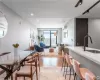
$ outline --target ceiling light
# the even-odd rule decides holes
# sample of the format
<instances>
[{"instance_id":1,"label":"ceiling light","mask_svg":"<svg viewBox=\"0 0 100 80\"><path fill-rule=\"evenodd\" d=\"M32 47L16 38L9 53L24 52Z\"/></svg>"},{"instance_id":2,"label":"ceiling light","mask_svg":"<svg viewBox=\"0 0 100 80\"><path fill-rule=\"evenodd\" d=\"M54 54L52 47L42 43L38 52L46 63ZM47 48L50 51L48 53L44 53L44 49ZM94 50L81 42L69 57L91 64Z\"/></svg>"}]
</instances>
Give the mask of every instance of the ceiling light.
<instances>
[{"instance_id":1,"label":"ceiling light","mask_svg":"<svg viewBox=\"0 0 100 80\"><path fill-rule=\"evenodd\" d=\"M88 11L90 10L88 10L84 12L83 15L90 12Z\"/></svg>"},{"instance_id":2,"label":"ceiling light","mask_svg":"<svg viewBox=\"0 0 100 80\"><path fill-rule=\"evenodd\" d=\"M88 9L83 13L83 15L87 13L89 13L90 10L98 4L100 3L100 0L99 0Z\"/></svg>"},{"instance_id":3,"label":"ceiling light","mask_svg":"<svg viewBox=\"0 0 100 80\"><path fill-rule=\"evenodd\" d=\"M32 14L31 12L31 16L34 16L33 12Z\"/></svg>"},{"instance_id":4,"label":"ceiling light","mask_svg":"<svg viewBox=\"0 0 100 80\"><path fill-rule=\"evenodd\" d=\"M79 7L77 6L82 5L83 1L84 0L79 0L75 6L75 7Z\"/></svg>"}]
</instances>

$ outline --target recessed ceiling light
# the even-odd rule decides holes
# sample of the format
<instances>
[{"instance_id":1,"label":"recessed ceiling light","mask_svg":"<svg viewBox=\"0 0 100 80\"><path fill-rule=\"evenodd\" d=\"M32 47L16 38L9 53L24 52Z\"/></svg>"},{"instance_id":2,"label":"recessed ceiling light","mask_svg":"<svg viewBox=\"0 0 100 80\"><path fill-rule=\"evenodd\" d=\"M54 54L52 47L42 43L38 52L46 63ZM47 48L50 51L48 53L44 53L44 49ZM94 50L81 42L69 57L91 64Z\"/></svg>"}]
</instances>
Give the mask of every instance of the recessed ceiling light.
<instances>
[{"instance_id":1,"label":"recessed ceiling light","mask_svg":"<svg viewBox=\"0 0 100 80\"><path fill-rule=\"evenodd\" d=\"M31 16L34 16L33 12L32 14L31 12Z\"/></svg>"}]
</instances>

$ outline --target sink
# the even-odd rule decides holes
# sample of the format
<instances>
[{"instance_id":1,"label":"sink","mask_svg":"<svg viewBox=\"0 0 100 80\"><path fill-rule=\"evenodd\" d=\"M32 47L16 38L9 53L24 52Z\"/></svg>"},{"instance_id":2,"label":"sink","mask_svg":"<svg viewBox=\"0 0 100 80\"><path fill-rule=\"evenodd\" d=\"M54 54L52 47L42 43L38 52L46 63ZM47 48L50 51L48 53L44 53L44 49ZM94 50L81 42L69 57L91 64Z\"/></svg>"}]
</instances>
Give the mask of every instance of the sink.
<instances>
[{"instance_id":1,"label":"sink","mask_svg":"<svg viewBox=\"0 0 100 80\"><path fill-rule=\"evenodd\" d=\"M86 51L94 53L100 53L100 51L96 50L86 50Z\"/></svg>"}]
</instances>

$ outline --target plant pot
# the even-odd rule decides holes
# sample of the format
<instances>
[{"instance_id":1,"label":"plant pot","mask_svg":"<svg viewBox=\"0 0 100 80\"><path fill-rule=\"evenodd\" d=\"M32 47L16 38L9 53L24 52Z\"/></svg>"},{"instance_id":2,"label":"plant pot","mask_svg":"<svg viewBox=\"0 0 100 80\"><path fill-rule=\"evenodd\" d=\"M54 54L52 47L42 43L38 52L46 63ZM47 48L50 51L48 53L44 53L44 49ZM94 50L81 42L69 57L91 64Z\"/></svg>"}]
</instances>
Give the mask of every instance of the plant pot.
<instances>
[{"instance_id":1,"label":"plant pot","mask_svg":"<svg viewBox=\"0 0 100 80\"><path fill-rule=\"evenodd\" d=\"M16 60L18 57L18 48L14 48L14 59Z\"/></svg>"}]
</instances>

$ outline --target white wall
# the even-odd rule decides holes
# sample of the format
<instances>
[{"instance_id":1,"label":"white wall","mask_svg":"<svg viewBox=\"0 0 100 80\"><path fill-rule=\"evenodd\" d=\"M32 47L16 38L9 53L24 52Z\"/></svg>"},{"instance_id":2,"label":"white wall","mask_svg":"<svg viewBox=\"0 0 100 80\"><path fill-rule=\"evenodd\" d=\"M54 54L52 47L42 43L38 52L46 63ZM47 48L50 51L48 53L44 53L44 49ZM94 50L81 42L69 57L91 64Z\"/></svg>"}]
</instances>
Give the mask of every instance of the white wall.
<instances>
[{"instance_id":1,"label":"white wall","mask_svg":"<svg viewBox=\"0 0 100 80\"><path fill-rule=\"evenodd\" d=\"M8 25L8 30L7 34L4 38L0 39L0 52L13 51L13 49L12 44L17 43L19 43L20 47L19 48L24 50L25 49L29 47L30 35L30 28L34 28L35 30L35 36L37 33L36 27L35 29L34 26L33 26L28 22L24 20L18 15L13 11L6 6L1 2L0 3L0 10L6 15L8 23L9 27ZM21 21L21 25L20 23Z\"/></svg>"},{"instance_id":2,"label":"white wall","mask_svg":"<svg viewBox=\"0 0 100 80\"><path fill-rule=\"evenodd\" d=\"M64 26L67 26L67 28L63 30L63 38L62 36L63 40L63 43L66 44L71 45L69 46L74 46L75 44L75 40L76 42L75 37L75 19L72 19L69 23ZM65 39L64 37L64 32L68 32L68 37L67 35Z\"/></svg>"},{"instance_id":3,"label":"white wall","mask_svg":"<svg viewBox=\"0 0 100 80\"><path fill-rule=\"evenodd\" d=\"M88 24L89 35L91 36L93 40L93 44L90 43L90 39L89 42L89 47L100 49L100 19L89 19Z\"/></svg>"}]
</instances>

